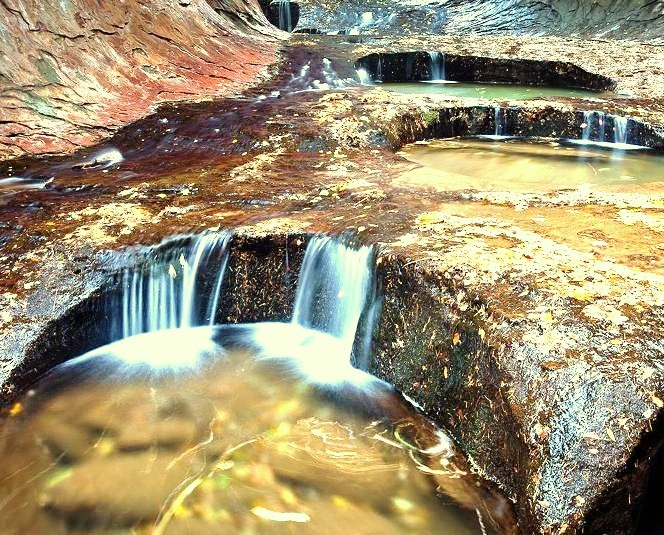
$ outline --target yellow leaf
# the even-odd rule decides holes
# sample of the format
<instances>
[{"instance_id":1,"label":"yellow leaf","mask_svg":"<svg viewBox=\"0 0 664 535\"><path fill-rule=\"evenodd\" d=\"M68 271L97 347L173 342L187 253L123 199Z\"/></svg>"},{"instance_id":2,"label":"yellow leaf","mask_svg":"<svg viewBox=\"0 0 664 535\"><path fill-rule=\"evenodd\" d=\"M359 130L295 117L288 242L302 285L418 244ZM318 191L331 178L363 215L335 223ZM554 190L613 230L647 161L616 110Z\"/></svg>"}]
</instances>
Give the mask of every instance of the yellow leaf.
<instances>
[{"instance_id":1,"label":"yellow leaf","mask_svg":"<svg viewBox=\"0 0 664 535\"><path fill-rule=\"evenodd\" d=\"M17 416L21 413L23 412L24 408L22 404L23 403L18 402L13 405L12 406L9 411L10 416L13 417Z\"/></svg>"},{"instance_id":2,"label":"yellow leaf","mask_svg":"<svg viewBox=\"0 0 664 535\"><path fill-rule=\"evenodd\" d=\"M452 341L454 346L456 346L460 344L460 333L456 332L455 331Z\"/></svg>"}]
</instances>

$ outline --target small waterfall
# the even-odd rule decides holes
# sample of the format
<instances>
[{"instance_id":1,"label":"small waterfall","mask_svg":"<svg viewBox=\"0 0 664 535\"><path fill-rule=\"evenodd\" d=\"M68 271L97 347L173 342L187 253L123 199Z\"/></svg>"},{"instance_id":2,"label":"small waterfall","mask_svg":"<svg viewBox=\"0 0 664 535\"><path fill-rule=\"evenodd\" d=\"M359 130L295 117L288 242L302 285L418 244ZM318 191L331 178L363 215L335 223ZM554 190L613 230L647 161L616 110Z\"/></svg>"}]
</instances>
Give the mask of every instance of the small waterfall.
<instances>
[{"instance_id":1,"label":"small waterfall","mask_svg":"<svg viewBox=\"0 0 664 535\"><path fill-rule=\"evenodd\" d=\"M445 62L445 58L444 54L440 52L430 51L428 53L430 61L430 81L446 81Z\"/></svg>"},{"instance_id":2,"label":"small waterfall","mask_svg":"<svg viewBox=\"0 0 664 535\"><path fill-rule=\"evenodd\" d=\"M290 0L277 0L278 7L279 23L279 27L280 29L291 33L293 29L291 11L291 4Z\"/></svg>"},{"instance_id":3,"label":"small waterfall","mask_svg":"<svg viewBox=\"0 0 664 535\"><path fill-rule=\"evenodd\" d=\"M142 269L126 270L123 275L122 318L122 338L144 333L176 328L182 328L214 324L214 317L217 309L228 257L231 234L227 232L204 234L192 237L191 243L180 245L174 240L165 243L156 249L149 265Z\"/></svg>"},{"instance_id":4,"label":"small waterfall","mask_svg":"<svg viewBox=\"0 0 664 535\"><path fill-rule=\"evenodd\" d=\"M583 112L584 117L583 121L582 140L586 141L590 141L593 137L598 137L594 141L606 142L606 115L602 112L589 111L591 112Z\"/></svg>"},{"instance_id":5,"label":"small waterfall","mask_svg":"<svg viewBox=\"0 0 664 535\"><path fill-rule=\"evenodd\" d=\"M495 124L494 131L494 136L499 137L505 136L506 126L506 110L504 110L498 106L494 108L494 120Z\"/></svg>"},{"instance_id":6,"label":"small waterfall","mask_svg":"<svg viewBox=\"0 0 664 535\"><path fill-rule=\"evenodd\" d=\"M614 142L621 144L628 144L627 137L628 118L624 117L613 116L614 128Z\"/></svg>"},{"instance_id":7,"label":"small waterfall","mask_svg":"<svg viewBox=\"0 0 664 535\"><path fill-rule=\"evenodd\" d=\"M611 122L613 125L613 143L624 145L628 143L628 118L611 115L603 112L591 111L583 112L582 137L582 141L593 141L605 143L612 141L607 137L607 123Z\"/></svg>"},{"instance_id":8,"label":"small waterfall","mask_svg":"<svg viewBox=\"0 0 664 535\"><path fill-rule=\"evenodd\" d=\"M307 247L298 282L292 322L301 326L330 334L344 341L350 354L363 311L370 302L373 284L373 256L371 248L365 246L354 248L341 241L325 236L318 236L311 239Z\"/></svg>"},{"instance_id":9,"label":"small waterfall","mask_svg":"<svg viewBox=\"0 0 664 535\"><path fill-rule=\"evenodd\" d=\"M359 80L362 85L370 85L372 84L372 80L370 75L366 69L364 68L360 68L356 70L357 77L358 75Z\"/></svg>"},{"instance_id":10,"label":"small waterfall","mask_svg":"<svg viewBox=\"0 0 664 535\"><path fill-rule=\"evenodd\" d=\"M380 54L378 54L378 60L377 64L376 77L377 81L381 82L383 81L382 66L382 59Z\"/></svg>"}]
</instances>

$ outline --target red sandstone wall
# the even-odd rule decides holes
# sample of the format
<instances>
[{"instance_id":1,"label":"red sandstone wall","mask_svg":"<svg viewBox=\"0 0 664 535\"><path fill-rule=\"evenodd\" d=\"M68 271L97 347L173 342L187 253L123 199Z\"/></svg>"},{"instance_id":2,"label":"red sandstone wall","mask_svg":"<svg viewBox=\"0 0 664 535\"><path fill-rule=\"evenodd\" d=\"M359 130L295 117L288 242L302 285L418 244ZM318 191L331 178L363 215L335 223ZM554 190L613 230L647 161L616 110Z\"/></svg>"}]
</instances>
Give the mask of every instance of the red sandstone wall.
<instances>
[{"instance_id":1,"label":"red sandstone wall","mask_svg":"<svg viewBox=\"0 0 664 535\"><path fill-rule=\"evenodd\" d=\"M228 94L256 82L266 66L275 61L278 43L255 0L149 0L0 0L0 160L21 155L71 151L97 142L118 128L147 114L156 103Z\"/></svg>"}]
</instances>

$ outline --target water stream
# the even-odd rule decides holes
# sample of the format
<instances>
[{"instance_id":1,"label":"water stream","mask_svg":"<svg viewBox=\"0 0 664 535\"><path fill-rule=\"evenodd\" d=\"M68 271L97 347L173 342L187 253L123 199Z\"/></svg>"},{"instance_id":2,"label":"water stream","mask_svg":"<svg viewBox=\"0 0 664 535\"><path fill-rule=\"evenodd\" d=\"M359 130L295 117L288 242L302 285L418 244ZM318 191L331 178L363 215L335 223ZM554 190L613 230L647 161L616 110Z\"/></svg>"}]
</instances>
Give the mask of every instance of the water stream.
<instances>
[{"instance_id":1,"label":"water stream","mask_svg":"<svg viewBox=\"0 0 664 535\"><path fill-rule=\"evenodd\" d=\"M219 301L230 242L229 233L213 233L170 240L151 251L149 265L126 273L122 312L125 338L57 366L14 405L0 430L0 479L4 482L0 503L0 531L4 534L140 534L239 533L386 534L447 532L462 535L493 533L492 520L511 532L510 503L469 474L467 463L457 452L451 440L386 383L350 365L350 352L367 311L375 307L372 249L323 236L311 238L303 260L291 322L212 326Z\"/></svg>"},{"instance_id":2,"label":"water stream","mask_svg":"<svg viewBox=\"0 0 664 535\"><path fill-rule=\"evenodd\" d=\"M204 234L187 238L175 238L165 243L155 251L148 265L143 270L127 269L123 275L122 319L122 336L127 337L147 332L169 329L191 327L214 323L227 262L231 233L222 232Z\"/></svg>"}]
</instances>

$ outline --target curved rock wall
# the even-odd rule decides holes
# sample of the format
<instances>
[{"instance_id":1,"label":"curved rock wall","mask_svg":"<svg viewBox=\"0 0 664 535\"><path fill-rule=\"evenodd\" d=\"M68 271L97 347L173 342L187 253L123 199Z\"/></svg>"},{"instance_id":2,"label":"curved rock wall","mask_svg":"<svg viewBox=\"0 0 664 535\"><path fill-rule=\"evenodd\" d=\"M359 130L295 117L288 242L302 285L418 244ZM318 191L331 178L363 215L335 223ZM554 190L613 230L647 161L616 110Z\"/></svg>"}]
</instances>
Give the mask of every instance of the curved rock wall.
<instances>
[{"instance_id":1,"label":"curved rock wall","mask_svg":"<svg viewBox=\"0 0 664 535\"><path fill-rule=\"evenodd\" d=\"M39 0L2 0L0 9L0 159L32 154L68 152L98 142L120 127L145 115L159 102L197 99L236 92L251 83L276 59L275 31L267 22L255 0L203 0L102 2L98 0L65 0L49 5Z\"/></svg>"},{"instance_id":2,"label":"curved rock wall","mask_svg":"<svg viewBox=\"0 0 664 535\"><path fill-rule=\"evenodd\" d=\"M502 0L494 2L488 2L484 0L450 0L444 4L447 12L446 32L472 32L496 34L513 33L571 35L590 38L617 38L635 40L664 40L664 3L647 0L595 0L591 2L584 0Z\"/></svg>"},{"instance_id":3,"label":"curved rock wall","mask_svg":"<svg viewBox=\"0 0 664 535\"><path fill-rule=\"evenodd\" d=\"M450 0L438 2L405 0L351 0L341 3L337 0L300 0L300 29L315 29L324 33L339 31L343 33L423 33L476 33L496 35L513 34L546 35L573 35L590 38L617 38L644 41L664 42L664 3L647 0L597 0L590 2L583 0Z\"/></svg>"}]
</instances>

